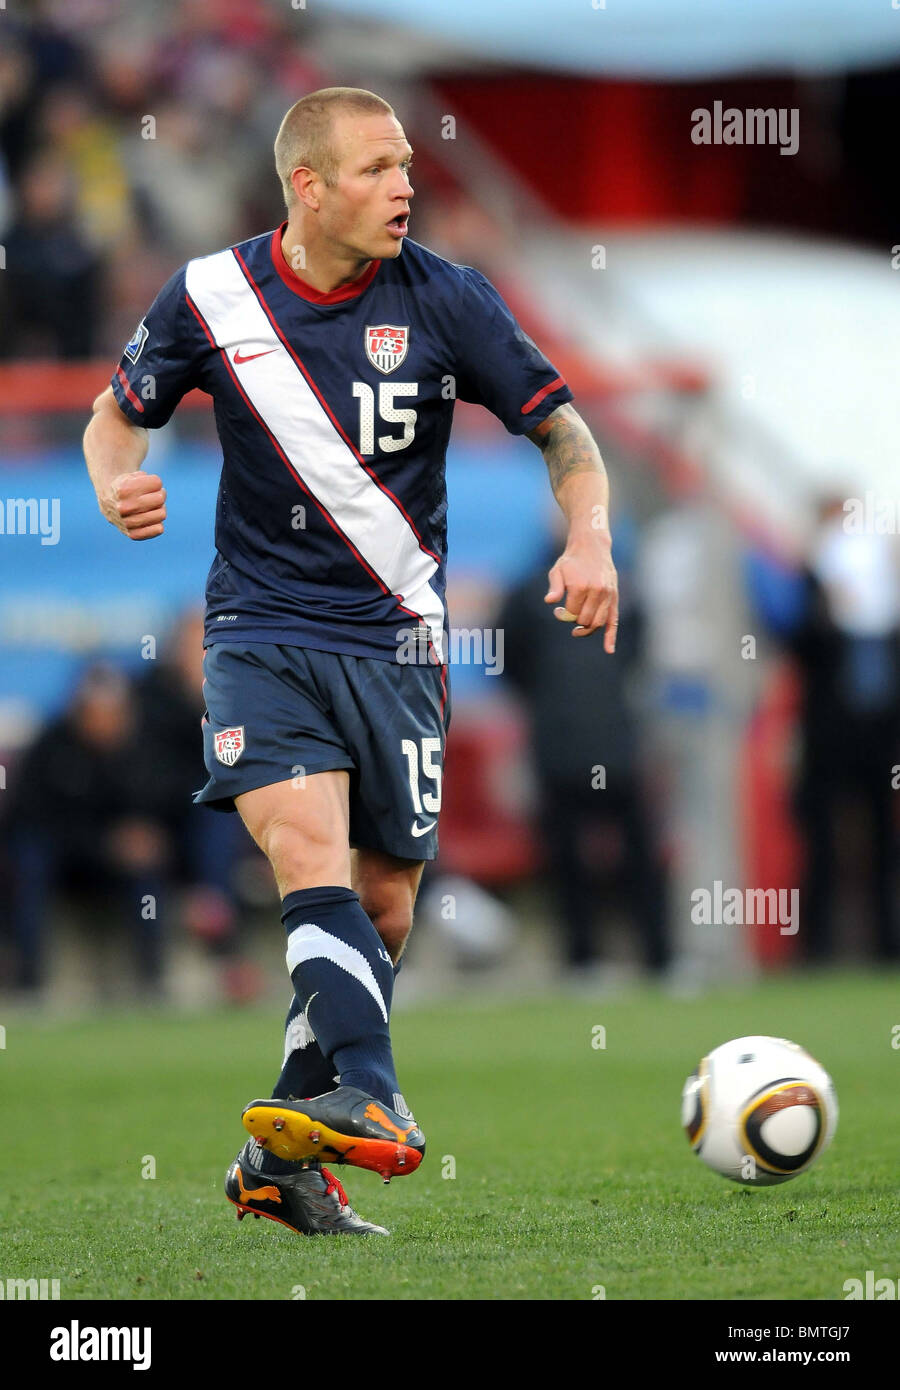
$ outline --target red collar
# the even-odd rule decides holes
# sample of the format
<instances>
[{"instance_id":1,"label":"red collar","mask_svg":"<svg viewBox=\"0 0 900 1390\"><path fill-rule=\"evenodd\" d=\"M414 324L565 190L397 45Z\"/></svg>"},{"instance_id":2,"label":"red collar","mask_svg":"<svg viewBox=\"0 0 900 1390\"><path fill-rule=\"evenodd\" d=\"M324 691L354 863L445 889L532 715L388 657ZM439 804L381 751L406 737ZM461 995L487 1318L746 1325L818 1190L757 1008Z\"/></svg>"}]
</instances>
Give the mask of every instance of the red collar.
<instances>
[{"instance_id":1,"label":"red collar","mask_svg":"<svg viewBox=\"0 0 900 1390\"><path fill-rule=\"evenodd\" d=\"M287 225L286 221L273 232L271 247L272 258L275 269L288 288L301 297L316 304L327 305L343 302L359 295L368 287L379 269L381 263L380 259L373 260L360 277L329 292L322 292L309 285L301 279L290 269L285 260L281 244L283 235Z\"/></svg>"}]
</instances>

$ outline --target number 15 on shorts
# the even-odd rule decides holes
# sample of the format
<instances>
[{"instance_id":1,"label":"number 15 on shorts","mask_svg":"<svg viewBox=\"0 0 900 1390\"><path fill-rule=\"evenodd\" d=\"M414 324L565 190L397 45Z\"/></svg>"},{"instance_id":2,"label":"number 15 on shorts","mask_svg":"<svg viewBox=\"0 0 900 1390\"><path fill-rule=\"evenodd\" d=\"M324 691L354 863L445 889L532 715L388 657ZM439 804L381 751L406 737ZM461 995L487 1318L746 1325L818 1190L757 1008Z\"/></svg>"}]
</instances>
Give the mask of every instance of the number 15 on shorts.
<instances>
[{"instance_id":1,"label":"number 15 on shorts","mask_svg":"<svg viewBox=\"0 0 900 1390\"><path fill-rule=\"evenodd\" d=\"M423 814L435 814L441 810L441 782L442 772L440 760L441 742L440 737L423 737L418 743L413 739L401 739L401 750L408 763L409 782L413 807L417 818ZM413 834L424 834L436 823L432 819L427 825L421 826L417 824L413 826ZM433 790L422 787L422 779L433 784Z\"/></svg>"}]
</instances>

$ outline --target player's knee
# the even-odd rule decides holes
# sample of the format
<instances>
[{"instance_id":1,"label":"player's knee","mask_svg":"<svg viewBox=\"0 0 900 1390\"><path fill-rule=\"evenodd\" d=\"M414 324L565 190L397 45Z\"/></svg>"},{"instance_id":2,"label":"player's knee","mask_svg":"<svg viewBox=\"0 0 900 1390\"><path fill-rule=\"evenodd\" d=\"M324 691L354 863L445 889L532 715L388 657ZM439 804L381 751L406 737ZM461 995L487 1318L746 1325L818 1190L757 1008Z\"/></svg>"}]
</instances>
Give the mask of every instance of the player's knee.
<instances>
[{"instance_id":1,"label":"player's knee","mask_svg":"<svg viewBox=\"0 0 900 1390\"><path fill-rule=\"evenodd\" d=\"M329 838L316 835L286 820L272 819L260 837L260 844L271 865L282 896L289 892L322 885L340 885L349 881L349 863L343 863L346 858Z\"/></svg>"}]
</instances>

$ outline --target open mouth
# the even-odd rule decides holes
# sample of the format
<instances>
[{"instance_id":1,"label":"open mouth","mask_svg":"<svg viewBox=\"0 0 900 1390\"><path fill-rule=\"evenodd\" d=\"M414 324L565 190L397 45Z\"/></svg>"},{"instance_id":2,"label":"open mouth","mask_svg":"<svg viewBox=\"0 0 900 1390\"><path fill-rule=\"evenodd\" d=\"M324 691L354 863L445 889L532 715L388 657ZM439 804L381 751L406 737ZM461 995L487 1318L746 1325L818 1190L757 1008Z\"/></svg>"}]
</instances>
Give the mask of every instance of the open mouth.
<instances>
[{"instance_id":1,"label":"open mouth","mask_svg":"<svg viewBox=\"0 0 900 1390\"><path fill-rule=\"evenodd\" d=\"M389 231L396 235L405 235L408 230L408 212L402 212L392 219L386 224Z\"/></svg>"}]
</instances>

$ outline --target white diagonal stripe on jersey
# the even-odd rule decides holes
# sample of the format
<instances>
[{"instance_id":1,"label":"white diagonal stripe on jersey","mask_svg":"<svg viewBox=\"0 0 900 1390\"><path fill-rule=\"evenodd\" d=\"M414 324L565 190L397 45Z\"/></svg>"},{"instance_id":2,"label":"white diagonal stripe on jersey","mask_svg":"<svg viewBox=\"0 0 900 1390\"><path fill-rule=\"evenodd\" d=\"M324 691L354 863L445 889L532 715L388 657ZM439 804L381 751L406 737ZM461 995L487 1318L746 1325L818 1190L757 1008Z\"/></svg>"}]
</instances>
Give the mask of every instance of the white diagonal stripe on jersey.
<instances>
[{"instance_id":1,"label":"white diagonal stripe on jersey","mask_svg":"<svg viewBox=\"0 0 900 1390\"><path fill-rule=\"evenodd\" d=\"M230 250L188 262L185 286L252 404L303 481L391 593L426 622L439 662L443 662L443 606L430 581L439 565L421 549L415 533L396 504L377 486L343 439L301 371L285 349ZM248 362L233 363L235 348L248 357L259 350L266 354ZM276 343L278 351L266 352Z\"/></svg>"},{"instance_id":2,"label":"white diagonal stripe on jersey","mask_svg":"<svg viewBox=\"0 0 900 1390\"><path fill-rule=\"evenodd\" d=\"M388 1022L388 1015L383 996L371 966L362 953L338 937L325 931L314 923L301 923L288 935L286 958L289 974L302 962L314 958L323 958L329 960L356 978L371 995L380 1009L384 1021Z\"/></svg>"}]
</instances>

